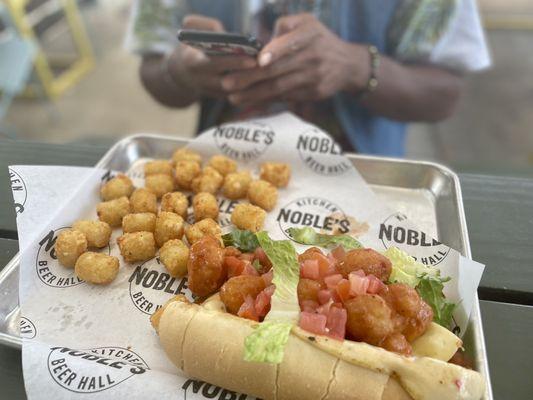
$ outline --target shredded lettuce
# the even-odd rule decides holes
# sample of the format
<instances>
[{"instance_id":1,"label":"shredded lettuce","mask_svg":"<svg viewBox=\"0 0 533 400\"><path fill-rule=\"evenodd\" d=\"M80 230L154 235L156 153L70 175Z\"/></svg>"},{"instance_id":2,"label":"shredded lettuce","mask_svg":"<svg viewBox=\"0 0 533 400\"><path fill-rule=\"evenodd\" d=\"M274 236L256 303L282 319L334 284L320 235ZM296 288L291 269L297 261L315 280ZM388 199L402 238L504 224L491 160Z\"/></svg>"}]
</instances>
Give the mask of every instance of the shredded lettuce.
<instances>
[{"instance_id":1,"label":"shredded lettuce","mask_svg":"<svg viewBox=\"0 0 533 400\"><path fill-rule=\"evenodd\" d=\"M362 244L354 238L348 235L335 235L323 234L316 232L313 228L307 227L302 228L289 228L288 231L289 236L297 242L302 244L311 245L327 248L337 245L342 245L347 250L362 248Z\"/></svg>"},{"instance_id":2,"label":"shredded lettuce","mask_svg":"<svg viewBox=\"0 0 533 400\"><path fill-rule=\"evenodd\" d=\"M416 289L422 299L432 308L434 315L433 321L448 329L451 324L453 313L457 305L446 300L446 299L443 293L444 283L449 281L451 277L443 278L436 276L426 275L422 275Z\"/></svg>"},{"instance_id":3,"label":"shredded lettuce","mask_svg":"<svg viewBox=\"0 0 533 400\"><path fill-rule=\"evenodd\" d=\"M257 326L252 334L246 337L245 342L245 353L244 357L245 361L274 363L278 364L282 362L284 353L284 348L289 336L291 330L293 326L293 322L287 322L265 321Z\"/></svg>"},{"instance_id":4,"label":"shredded lettuce","mask_svg":"<svg viewBox=\"0 0 533 400\"><path fill-rule=\"evenodd\" d=\"M283 360L284 348L289 336L291 328L297 323L299 315L299 308L297 294L297 288L299 280L299 265L296 250L289 240L275 241L269 238L267 232L258 232L256 237L260 246L265 252L273 266L273 284L277 287L271 299L271 309L265 318L264 322L258 325L253 332L245 339L245 360L259 362L279 363Z\"/></svg>"},{"instance_id":5,"label":"shredded lettuce","mask_svg":"<svg viewBox=\"0 0 533 400\"><path fill-rule=\"evenodd\" d=\"M259 245L255 233L247 230L239 230L237 229L227 234L222 235L223 242L225 247L233 246L244 252L253 252Z\"/></svg>"},{"instance_id":6,"label":"shredded lettuce","mask_svg":"<svg viewBox=\"0 0 533 400\"><path fill-rule=\"evenodd\" d=\"M439 270L435 268L429 267L417 261L407 253L395 247L389 247L383 254L392 262L392 270L389 279L390 282L406 284L414 288L419 284L421 275L439 276Z\"/></svg>"}]
</instances>

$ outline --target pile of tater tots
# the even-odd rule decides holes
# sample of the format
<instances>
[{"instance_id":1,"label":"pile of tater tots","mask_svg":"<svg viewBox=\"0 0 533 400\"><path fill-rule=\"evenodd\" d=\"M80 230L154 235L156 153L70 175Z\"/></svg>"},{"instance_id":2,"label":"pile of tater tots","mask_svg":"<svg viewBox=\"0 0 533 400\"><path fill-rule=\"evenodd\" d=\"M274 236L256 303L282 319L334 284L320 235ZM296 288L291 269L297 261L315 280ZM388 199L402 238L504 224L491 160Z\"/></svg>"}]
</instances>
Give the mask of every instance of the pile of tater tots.
<instances>
[{"instance_id":1,"label":"pile of tater tots","mask_svg":"<svg viewBox=\"0 0 533 400\"><path fill-rule=\"evenodd\" d=\"M58 261L65 267L75 269L75 273L80 279L95 284L108 284L116 278L120 264L119 258L94 251L109 245L113 228L122 227L123 234L116 239L123 259L128 263L141 262L155 257L158 249L160 260L172 276L179 277L186 275L189 256L189 247L207 234L221 240L221 228L217 222L219 211L218 202L215 195L220 192L225 197L232 200L247 199L250 203L238 203L231 213L231 221L236 228L256 232L262 229L267 211L271 211L277 203L278 188L287 187L291 173L290 166L284 163L266 162L260 165L260 179L254 179L248 170L237 171L237 162L223 155L214 155L203 168L200 154L187 148L179 148L174 153L171 160L153 160L144 164L145 188L135 188L130 178L123 174L117 175L102 186L100 192L102 200L96 207L98 220L80 220L75 222L70 229L62 231L58 236L55 245L55 251ZM187 224L189 204L188 197L182 191L195 193L192 199L194 224Z\"/></svg>"}]
</instances>

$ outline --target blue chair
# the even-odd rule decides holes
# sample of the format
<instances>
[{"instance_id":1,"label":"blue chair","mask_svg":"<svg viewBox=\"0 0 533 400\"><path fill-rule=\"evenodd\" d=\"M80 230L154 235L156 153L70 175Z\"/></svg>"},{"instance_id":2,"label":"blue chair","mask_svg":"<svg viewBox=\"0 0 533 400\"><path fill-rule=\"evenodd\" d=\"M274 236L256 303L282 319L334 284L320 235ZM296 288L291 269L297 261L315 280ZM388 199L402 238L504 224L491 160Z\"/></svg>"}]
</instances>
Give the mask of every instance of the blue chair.
<instances>
[{"instance_id":1,"label":"blue chair","mask_svg":"<svg viewBox=\"0 0 533 400\"><path fill-rule=\"evenodd\" d=\"M36 48L32 42L19 36L17 31L12 23L9 13L4 5L0 2L0 20L3 26L3 30L0 33L0 126L7 112L12 101L15 97L24 90L31 77L34 57L36 53Z\"/></svg>"}]
</instances>

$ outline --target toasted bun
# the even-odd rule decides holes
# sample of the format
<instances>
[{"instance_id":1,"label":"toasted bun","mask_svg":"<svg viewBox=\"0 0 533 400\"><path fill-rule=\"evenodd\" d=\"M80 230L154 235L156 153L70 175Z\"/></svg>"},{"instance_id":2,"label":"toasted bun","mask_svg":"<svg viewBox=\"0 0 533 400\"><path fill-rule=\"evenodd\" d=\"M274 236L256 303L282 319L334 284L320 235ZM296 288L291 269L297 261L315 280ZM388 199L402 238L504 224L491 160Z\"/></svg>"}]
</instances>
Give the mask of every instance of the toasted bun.
<instances>
[{"instance_id":1,"label":"toasted bun","mask_svg":"<svg viewBox=\"0 0 533 400\"><path fill-rule=\"evenodd\" d=\"M289 337L283 362L279 365L243 361L244 339L252 332L254 322L221 312L215 308L177 301L167 305L160 319L158 329L162 346L173 363L188 375L234 391L246 393L266 400L270 399L287 400L319 399L390 400L395 399L406 400L411 398L398 382L385 373L381 373L355 365L318 348L310 341L293 334Z\"/></svg>"}]
</instances>

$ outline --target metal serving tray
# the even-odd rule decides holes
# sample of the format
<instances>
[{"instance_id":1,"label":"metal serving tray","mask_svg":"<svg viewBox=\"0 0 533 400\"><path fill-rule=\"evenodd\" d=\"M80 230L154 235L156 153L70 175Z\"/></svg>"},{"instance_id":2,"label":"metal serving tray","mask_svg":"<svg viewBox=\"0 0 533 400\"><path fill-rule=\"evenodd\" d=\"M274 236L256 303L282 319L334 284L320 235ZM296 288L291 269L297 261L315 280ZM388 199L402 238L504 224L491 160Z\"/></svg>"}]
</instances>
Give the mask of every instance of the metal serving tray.
<instances>
[{"instance_id":1,"label":"metal serving tray","mask_svg":"<svg viewBox=\"0 0 533 400\"><path fill-rule=\"evenodd\" d=\"M464 213L460 184L457 175L447 168L435 163L348 154L349 159L381 199L387 202L392 209L402 212L415 222L422 230L455 249L467 257L471 257L471 253ZM95 167L120 171L128 171L139 158L170 158L174 148L188 144L188 140L165 136L146 134L139 134L122 139L111 148L98 163ZM0 305L0 343L21 349L21 340L19 336L19 317L18 292L19 256L18 253L0 273L0 291L2 298ZM477 294L467 331L464 336L465 347L475 363L475 368L484 375L487 385L485 400L493 400L481 318Z\"/></svg>"}]
</instances>

